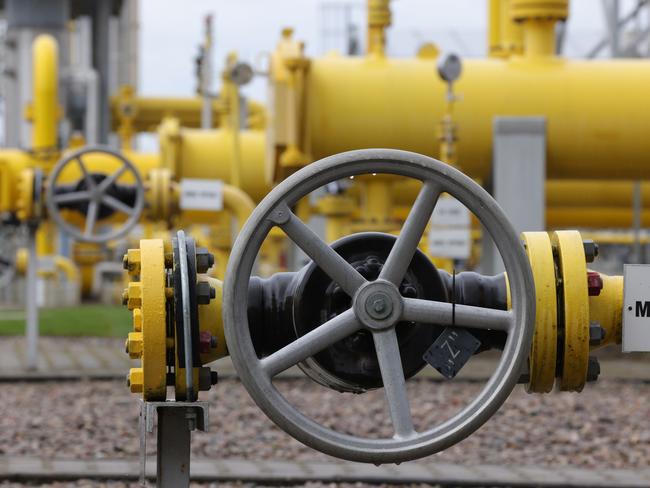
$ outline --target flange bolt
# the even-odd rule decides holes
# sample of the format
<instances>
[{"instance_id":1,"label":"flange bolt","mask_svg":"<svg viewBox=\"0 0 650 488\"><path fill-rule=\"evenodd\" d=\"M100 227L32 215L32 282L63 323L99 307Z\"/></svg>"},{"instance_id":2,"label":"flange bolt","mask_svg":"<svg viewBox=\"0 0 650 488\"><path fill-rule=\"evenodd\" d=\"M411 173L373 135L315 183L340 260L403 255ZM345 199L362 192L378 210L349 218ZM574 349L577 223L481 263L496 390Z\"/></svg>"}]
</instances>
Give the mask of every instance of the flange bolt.
<instances>
[{"instance_id":1,"label":"flange bolt","mask_svg":"<svg viewBox=\"0 0 650 488\"><path fill-rule=\"evenodd\" d=\"M599 254L599 246L594 241L590 239L585 239L587 240L583 240L583 245L585 257L587 263L592 263Z\"/></svg>"},{"instance_id":2,"label":"flange bolt","mask_svg":"<svg viewBox=\"0 0 650 488\"><path fill-rule=\"evenodd\" d=\"M599 296L603 287L603 282L602 278L598 272L588 271L587 275L588 293L589 296Z\"/></svg>"}]
</instances>

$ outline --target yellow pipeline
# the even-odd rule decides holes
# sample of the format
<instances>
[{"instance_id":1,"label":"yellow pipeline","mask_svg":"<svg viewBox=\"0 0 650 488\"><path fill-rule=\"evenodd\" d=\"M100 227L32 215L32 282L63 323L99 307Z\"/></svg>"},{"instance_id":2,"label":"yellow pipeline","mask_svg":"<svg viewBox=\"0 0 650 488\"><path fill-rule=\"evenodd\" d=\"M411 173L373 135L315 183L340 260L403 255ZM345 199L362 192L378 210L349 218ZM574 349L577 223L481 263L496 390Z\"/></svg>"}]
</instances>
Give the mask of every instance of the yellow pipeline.
<instances>
[{"instance_id":1,"label":"yellow pipeline","mask_svg":"<svg viewBox=\"0 0 650 488\"><path fill-rule=\"evenodd\" d=\"M39 258L50 259L58 273L62 274L66 277L66 281L70 283L79 283L79 270L72 260L64 256L58 255L52 255L50 256L39 256ZM28 252L26 248L20 248L16 251L15 260L16 271L23 276L26 272L29 258ZM44 269L38 270L38 276L46 278L51 276L51 272Z\"/></svg>"},{"instance_id":2,"label":"yellow pipeline","mask_svg":"<svg viewBox=\"0 0 650 488\"><path fill-rule=\"evenodd\" d=\"M551 36L554 21L565 16L566 2L511 0L514 10L507 15L520 23L526 50L522 56L514 55L507 59L490 58L465 61L463 74L455 86L463 101L454 114L459 127L458 158L464 171L474 178L487 179L491 165L494 116L520 116L539 115L547 118L547 174L550 179L642 179L650 176L650 166L646 164L646 155L650 153L650 139L646 135L650 120L650 100L645 96L650 80L650 63L644 60L565 60L554 56L554 41ZM286 132L291 118L303 121L304 143L299 149L313 160L344 151L366 147L392 147L435 156L439 154L439 143L431 138L444 112L445 86L436 73L435 64L430 58L392 59L384 56L344 57L335 54L313 59L302 58L300 46L286 30L272 59L271 80L276 98L272 103L276 113L274 151L268 161L276 165L292 136ZM296 59L302 59L305 100L296 116L283 108L282 100L290 86L286 72Z\"/></svg>"},{"instance_id":3,"label":"yellow pipeline","mask_svg":"<svg viewBox=\"0 0 650 488\"><path fill-rule=\"evenodd\" d=\"M33 42L33 99L28 111L28 118L33 122L32 133L32 146L35 151L51 151L57 149L57 127L59 112L57 87L58 79L58 46L54 37L47 34L41 34Z\"/></svg>"},{"instance_id":4,"label":"yellow pipeline","mask_svg":"<svg viewBox=\"0 0 650 488\"><path fill-rule=\"evenodd\" d=\"M161 121L166 117L174 117L178 119L183 127L194 128L201 128L201 108L203 101L201 97L145 97L137 95L130 86L122 86L117 95L111 98L111 111L114 131L119 131L121 124L128 118L134 132L155 132ZM247 124L252 128L260 129L264 127L266 118L264 106L257 101L247 100L248 116ZM213 120L218 122L225 109L224 105L220 99L212 99Z\"/></svg>"},{"instance_id":5,"label":"yellow pipeline","mask_svg":"<svg viewBox=\"0 0 650 488\"><path fill-rule=\"evenodd\" d=\"M464 171L476 178L487 178L491 167L493 118L499 114L522 115L538 114L547 117L547 176L552 179L575 178L643 179L650 177L650 167L645 156L650 153L650 138L645 136L650 122L650 101L644 94L650 82L650 62L628 60L602 61L575 61L557 60L551 63L538 63L533 60L518 58L507 61L494 59L465 61L463 75L457 83L457 90L463 97L463 103L456 108L455 117L459 127L458 156ZM312 60L308 76L307 129L311 143L311 154L314 159L361 147L392 147L436 156L440 151L432 137L442 114L445 87L436 74L434 65L428 59L350 58L329 56Z\"/></svg>"},{"instance_id":6,"label":"yellow pipeline","mask_svg":"<svg viewBox=\"0 0 650 488\"><path fill-rule=\"evenodd\" d=\"M231 183L231 166L234 160L240 159L238 164L241 178L241 189L257 202L268 193L270 186L265 179L265 132L260 130L241 130L238 135L238 150L235 150L235 138L234 131L230 129L214 130L210 131L181 128L175 119L165 119L159 129L159 138L161 150L161 166L171 170L177 179L190 178L220 179L227 183Z\"/></svg>"}]
</instances>

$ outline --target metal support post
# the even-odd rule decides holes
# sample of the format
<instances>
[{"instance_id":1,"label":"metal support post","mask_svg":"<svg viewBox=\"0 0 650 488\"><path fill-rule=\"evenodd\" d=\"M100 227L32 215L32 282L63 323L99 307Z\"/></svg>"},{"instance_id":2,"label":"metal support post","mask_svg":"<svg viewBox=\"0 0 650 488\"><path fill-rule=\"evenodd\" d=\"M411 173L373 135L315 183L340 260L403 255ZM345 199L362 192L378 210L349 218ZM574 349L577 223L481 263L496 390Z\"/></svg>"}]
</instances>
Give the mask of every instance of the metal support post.
<instances>
[{"instance_id":1,"label":"metal support post","mask_svg":"<svg viewBox=\"0 0 650 488\"><path fill-rule=\"evenodd\" d=\"M642 216L643 204L642 199L641 182L637 180L634 184L633 201L633 222L634 244L634 263L641 263L644 261L642 253L641 234Z\"/></svg>"},{"instance_id":2,"label":"metal support post","mask_svg":"<svg viewBox=\"0 0 650 488\"><path fill-rule=\"evenodd\" d=\"M544 117L495 117L493 128L492 194L508 216L516 232L545 230L546 139L546 125ZM487 238L484 241L484 257L481 270L486 274L497 274L504 270L501 258L491 239Z\"/></svg>"},{"instance_id":3,"label":"metal support post","mask_svg":"<svg viewBox=\"0 0 650 488\"><path fill-rule=\"evenodd\" d=\"M200 75L201 92L202 98L201 125L201 129L210 129L213 127L212 112L212 62L213 48L212 25L212 15L207 15L205 21L205 40L203 48L203 58L202 67Z\"/></svg>"},{"instance_id":4,"label":"metal support post","mask_svg":"<svg viewBox=\"0 0 650 488\"><path fill-rule=\"evenodd\" d=\"M38 366L38 338L39 334L38 313L37 288L37 274L38 260L36 250L36 235L37 225L28 222L28 259L26 273L25 302L26 320L26 368L30 370L36 370Z\"/></svg>"},{"instance_id":5,"label":"metal support post","mask_svg":"<svg viewBox=\"0 0 650 488\"><path fill-rule=\"evenodd\" d=\"M204 402L142 402L140 417L140 447L141 485L146 487L146 434L153 431L153 419L156 412L158 417L157 426L157 450L156 487L161 488L180 488L189 487L190 481L190 461L191 431L197 429L201 431L207 431L208 425L208 404Z\"/></svg>"}]
</instances>

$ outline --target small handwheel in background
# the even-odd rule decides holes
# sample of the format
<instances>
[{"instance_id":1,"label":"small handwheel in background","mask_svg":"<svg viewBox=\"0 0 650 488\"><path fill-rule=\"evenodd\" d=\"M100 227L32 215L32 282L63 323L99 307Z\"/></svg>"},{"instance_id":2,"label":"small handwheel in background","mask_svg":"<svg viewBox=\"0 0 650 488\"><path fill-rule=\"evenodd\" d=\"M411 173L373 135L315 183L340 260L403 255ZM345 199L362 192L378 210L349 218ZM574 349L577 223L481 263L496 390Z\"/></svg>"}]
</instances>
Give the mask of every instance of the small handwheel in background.
<instances>
[{"instance_id":1,"label":"small handwheel in background","mask_svg":"<svg viewBox=\"0 0 650 488\"><path fill-rule=\"evenodd\" d=\"M84 148L73 153L58 162L48 177L46 201L49 215L63 231L81 241L100 243L125 236L138 222L144 208L144 186L139 172L132 162L118 152L106 147L96 146ZM119 163L118 168L109 174L91 172L85 160L91 153L115 160ZM114 226L107 232L98 232L98 221L117 212L126 216L126 220ZM119 179L130 174L134 181L128 200L121 199L116 185ZM59 181L63 172L73 166L77 166L82 176L74 186L63 184ZM73 208L83 214L83 224L78 226L66 219L61 212Z\"/></svg>"},{"instance_id":2,"label":"small handwheel in background","mask_svg":"<svg viewBox=\"0 0 650 488\"><path fill-rule=\"evenodd\" d=\"M241 380L259 407L282 429L305 444L330 455L354 461L381 463L407 461L432 454L455 444L475 431L497 411L517 383L528 354L535 319L535 292L531 270L522 244L502 210L487 192L469 178L446 164L422 155L402 151L375 149L349 152L329 157L308 166L289 177L268 194L255 210L238 237L232 251L224 284L223 313L228 349ZM493 239L502 257L508 276L512 309L507 311L402 297L398 288L407 271L439 196L444 192L452 195L474 213ZM449 420L419 433L414 428L395 329L397 324L404 321L461 327L477 328L508 332L500 363L485 387L471 403ZM382 173L414 178L424 183L377 279L369 282L296 216L291 209L303 197L323 185L356 175ZM301 413L278 392L272 380L277 375L360 330L365 330L372 335L394 434L392 438L373 439L340 433L318 423ZM351 307L268 356L259 358L255 350L248 321L247 293L254 263L263 240L274 226L278 227L351 297Z\"/></svg>"}]
</instances>

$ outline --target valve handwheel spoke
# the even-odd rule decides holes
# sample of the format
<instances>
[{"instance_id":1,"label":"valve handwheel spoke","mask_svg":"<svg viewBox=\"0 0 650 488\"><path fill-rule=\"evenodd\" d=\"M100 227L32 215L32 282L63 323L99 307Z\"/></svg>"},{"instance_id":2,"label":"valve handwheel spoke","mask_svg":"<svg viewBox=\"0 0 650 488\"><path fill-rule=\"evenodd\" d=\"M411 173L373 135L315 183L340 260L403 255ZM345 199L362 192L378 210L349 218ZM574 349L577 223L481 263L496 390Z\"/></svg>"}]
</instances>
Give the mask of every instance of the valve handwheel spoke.
<instances>
[{"instance_id":1,"label":"valve handwheel spoke","mask_svg":"<svg viewBox=\"0 0 650 488\"><path fill-rule=\"evenodd\" d=\"M96 186L95 182L89 173L87 168L83 161L80 152L74 158L78 165L80 169L82 174L88 190L93 190Z\"/></svg>"},{"instance_id":2,"label":"valve handwheel spoke","mask_svg":"<svg viewBox=\"0 0 650 488\"><path fill-rule=\"evenodd\" d=\"M108 148L99 146L83 148L58 162L50 173L47 188L47 205L50 217L54 220L62 230L79 240L90 242L101 243L124 236L137 224L144 207L144 186L140 175L136 167L127 159L123 155ZM94 153L109 156L112 160L117 160L120 164L117 170L106 176L99 183L95 179L97 174L91 174L90 170L84 159L88 155ZM123 175L131 173L135 182L135 197L131 206L108 193ZM75 191L62 193L58 181L64 170L71 165L77 165L80 171L85 188ZM97 231L99 220L105 217L104 211L107 207L126 216L124 223L116 224L108 231ZM62 213L71 204L87 202L85 209L84 223L78 226L68 221Z\"/></svg>"},{"instance_id":3,"label":"valve handwheel spoke","mask_svg":"<svg viewBox=\"0 0 650 488\"><path fill-rule=\"evenodd\" d=\"M397 239L380 274L379 279L383 279L396 285L400 284L404 277L428 223L441 192L439 185L431 181L426 181L420 191Z\"/></svg>"},{"instance_id":4,"label":"valve handwheel spoke","mask_svg":"<svg viewBox=\"0 0 650 488\"><path fill-rule=\"evenodd\" d=\"M102 195L101 198L102 203L109 206L115 210L119 211L128 215L132 215L134 213L135 209L123 203L119 200L109 195Z\"/></svg>"},{"instance_id":5,"label":"valve handwheel spoke","mask_svg":"<svg viewBox=\"0 0 650 488\"><path fill-rule=\"evenodd\" d=\"M272 377L323 350L340 340L347 337L360 329L360 325L352 310L348 310L326 322L273 354L261 360L262 368L268 376Z\"/></svg>"},{"instance_id":6,"label":"valve handwheel spoke","mask_svg":"<svg viewBox=\"0 0 650 488\"><path fill-rule=\"evenodd\" d=\"M404 298L404 310L402 318L406 321L438 325L455 326L490 330L509 331L513 322L513 315L511 311L506 311L459 304L454 305L450 303L408 298Z\"/></svg>"},{"instance_id":7,"label":"valve handwheel spoke","mask_svg":"<svg viewBox=\"0 0 650 488\"><path fill-rule=\"evenodd\" d=\"M95 225L98 213L98 208L99 206L96 200L92 199L89 204L86 216L86 223L84 232L84 236L88 238L88 237L92 237L93 232Z\"/></svg>"},{"instance_id":8,"label":"valve handwheel spoke","mask_svg":"<svg viewBox=\"0 0 650 488\"><path fill-rule=\"evenodd\" d=\"M397 150L371 149L340 154L312 163L281 182L259 204L238 236L231 253L224 283L223 316L228 347L234 365L242 382L260 408L280 427L305 444L328 454L353 461L380 463L405 461L427 456L455 444L475 431L495 413L516 385L526 360L534 326L535 306L533 278L523 246L501 208L483 188L454 168L426 156ZM507 311L403 297L399 291L441 193L448 193L472 211L494 241L504 263L508 277L511 309ZM370 282L290 210L299 200L320 187L353 175L391 174L421 180L422 187L377 279ZM272 382L274 376L296 364L304 365L320 352L359 331L372 335L393 433L389 438L366 438L335 431L308 417L287 401ZM288 345L265 357L259 359L251 334L248 311L248 294L252 272L261 244L274 226L280 227L295 244L302 249L325 274L351 297L351 308L301 335ZM466 327L507 333L500 362L489 381L471 402L452 417L435 426L415 426L408 397L398 327L407 327L409 322L425 325Z\"/></svg>"},{"instance_id":9,"label":"valve handwheel spoke","mask_svg":"<svg viewBox=\"0 0 650 488\"><path fill-rule=\"evenodd\" d=\"M387 403L394 430L395 438L409 438L416 435L413 425L409 401L406 389L406 383L401 361L398 341L394 327L379 331L373 331L373 338L381 373Z\"/></svg>"},{"instance_id":10,"label":"valve handwheel spoke","mask_svg":"<svg viewBox=\"0 0 650 488\"><path fill-rule=\"evenodd\" d=\"M91 199L91 193L87 191L78 191L78 192L55 195L53 198L53 201L58 204L71 203L83 201Z\"/></svg>"},{"instance_id":11,"label":"valve handwheel spoke","mask_svg":"<svg viewBox=\"0 0 650 488\"><path fill-rule=\"evenodd\" d=\"M331 278L349 295L353 296L360 287L366 282L365 278L337 253L291 211L286 203L282 202L271 214L269 219L281 228L294 243L299 247Z\"/></svg>"}]
</instances>

